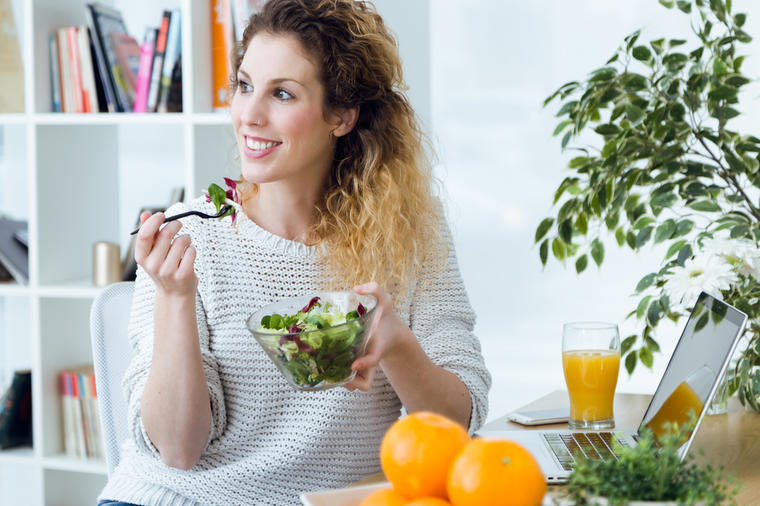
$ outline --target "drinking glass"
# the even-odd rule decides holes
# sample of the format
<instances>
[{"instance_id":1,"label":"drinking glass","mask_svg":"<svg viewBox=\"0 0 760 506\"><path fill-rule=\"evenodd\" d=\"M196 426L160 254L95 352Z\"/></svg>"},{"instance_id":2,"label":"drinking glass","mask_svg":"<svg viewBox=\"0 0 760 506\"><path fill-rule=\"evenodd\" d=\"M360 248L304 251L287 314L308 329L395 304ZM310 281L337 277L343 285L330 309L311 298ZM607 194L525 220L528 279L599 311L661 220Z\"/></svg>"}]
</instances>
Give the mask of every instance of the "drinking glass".
<instances>
[{"instance_id":1,"label":"drinking glass","mask_svg":"<svg viewBox=\"0 0 760 506\"><path fill-rule=\"evenodd\" d=\"M613 404L620 363L620 343L618 327L615 323L599 322L570 322L563 325L562 356L563 368L569 396L570 412L568 426L572 429L609 429L614 428Z\"/></svg>"}]
</instances>

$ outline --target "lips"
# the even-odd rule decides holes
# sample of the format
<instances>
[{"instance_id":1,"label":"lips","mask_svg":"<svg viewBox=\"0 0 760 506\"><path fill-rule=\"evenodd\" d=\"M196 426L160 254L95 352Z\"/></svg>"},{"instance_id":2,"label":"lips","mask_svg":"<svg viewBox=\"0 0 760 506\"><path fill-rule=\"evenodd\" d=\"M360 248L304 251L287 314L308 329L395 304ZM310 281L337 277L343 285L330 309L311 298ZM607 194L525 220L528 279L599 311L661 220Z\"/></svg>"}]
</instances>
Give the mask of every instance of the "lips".
<instances>
[{"instance_id":1,"label":"lips","mask_svg":"<svg viewBox=\"0 0 760 506\"><path fill-rule=\"evenodd\" d=\"M268 155L277 149L282 143L282 142L264 138L244 136L244 148L243 150L246 157L254 159L258 159Z\"/></svg>"}]
</instances>

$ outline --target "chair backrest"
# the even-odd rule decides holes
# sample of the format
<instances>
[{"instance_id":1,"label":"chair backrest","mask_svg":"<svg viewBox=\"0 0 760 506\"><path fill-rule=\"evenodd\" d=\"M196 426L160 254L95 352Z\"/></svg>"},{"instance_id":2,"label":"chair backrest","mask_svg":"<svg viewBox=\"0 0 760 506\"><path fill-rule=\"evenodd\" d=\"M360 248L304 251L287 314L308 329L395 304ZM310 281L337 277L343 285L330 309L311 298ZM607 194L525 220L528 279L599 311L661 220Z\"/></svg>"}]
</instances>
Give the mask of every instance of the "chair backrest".
<instances>
[{"instance_id":1,"label":"chair backrest","mask_svg":"<svg viewBox=\"0 0 760 506\"><path fill-rule=\"evenodd\" d=\"M108 474L111 475L120 458L119 452L121 443L127 438L127 404L121 388L121 382L131 358L132 352L127 335L127 331L134 287L134 282L120 282L108 286L96 296L91 307L90 320L91 341L98 401Z\"/></svg>"}]
</instances>

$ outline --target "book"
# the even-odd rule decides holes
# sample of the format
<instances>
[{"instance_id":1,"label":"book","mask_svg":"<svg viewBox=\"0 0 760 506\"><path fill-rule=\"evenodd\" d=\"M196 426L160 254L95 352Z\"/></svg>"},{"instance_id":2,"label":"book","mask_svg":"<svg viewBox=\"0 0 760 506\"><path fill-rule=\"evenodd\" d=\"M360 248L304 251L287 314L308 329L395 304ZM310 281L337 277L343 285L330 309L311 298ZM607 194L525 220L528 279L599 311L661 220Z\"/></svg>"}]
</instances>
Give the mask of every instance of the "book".
<instances>
[{"instance_id":1,"label":"book","mask_svg":"<svg viewBox=\"0 0 760 506\"><path fill-rule=\"evenodd\" d=\"M99 106L98 95L93 64L91 56L89 31L86 26L78 26L77 30L80 65L83 99L85 112L99 112Z\"/></svg>"},{"instance_id":2,"label":"book","mask_svg":"<svg viewBox=\"0 0 760 506\"><path fill-rule=\"evenodd\" d=\"M114 80L113 71L117 64L117 57L111 43L111 35L115 33L128 34L120 11L109 6L95 2L86 4L86 14L88 27L93 35L97 64L104 89L109 112L126 112L125 104L129 102L124 90L117 86Z\"/></svg>"},{"instance_id":3,"label":"book","mask_svg":"<svg viewBox=\"0 0 760 506\"><path fill-rule=\"evenodd\" d=\"M65 113L75 112L76 108L73 86L73 82L71 74L71 61L69 57L69 43L66 28L59 28L56 34L59 52L58 57L61 79L60 83L62 92L62 111Z\"/></svg>"},{"instance_id":4,"label":"book","mask_svg":"<svg viewBox=\"0 0 760 506\"><path fill-rule=\"evenodd\" d=\"M71 85L73 96L73 108L72 112L80 113L85 112L83 97L83 91L81 77L81 73L77 31L76 27L68 27L64 29L67 39L67 55L69 60Z\"/></svg>"},{"instance_id":5,"label":"book","mask_svg":"<svg viewBox=\"0 0 760 506\"><path fill-rule=\"evenodd\" d=\"M19 41L19 35L16 28L10 0L0 0L0 48L3 48L0 52L0 113L23 113L25 108L24 99L24 74Z\"/></svg>"},{"instance_id":6,"label":"book","mask_svg":"<svg viewBox=\"0 0 760 506\"><path fill-rule=\"evenodd\" d=\"M74 457L78 456L78 450L76 429L74 425L75 420L75 416L73 404L74 400L69 376L65 373L60 373L59 378L61 401L61 412L64 454Z\"/></svg>"},{"instance_id":7,"label":"book","mask_svg":"<svg viewBox=\"0 0 760 506\"><path fill-rule=\"evenodd\" d=\"M64 450L67 455L78 457L104 458L104 449L93 367L89 364L64 370L59 373L61 388L62 427L64 436Z\"/></svg>"},{"instance_id":8,"label":"book","mask_svg":"<svg viewBox=\"0 0 760 506\"><path fill-rule=\"evenodd\" d=\"M146 112L150 85L151 72L158 30L154 28L148 28L145 33L143 42L140 48L140 56L137 79L137 86L135 96L135 103L133 111L139 113Z\"/></svg>"},{"instance_id":9,"label":"book","mask_svg":"<svg viewBox=\"0 0 760 506\"><path fill-rule=\"evenodd\" d=\"M157 112L180 112L182 107L181 100L181 13L179 8L172 10L170 20L165 53L162 68L158 101ZM179 103L177 103L177 87L180 91Z\"/></svg>"},{"instance_id":10,"label":"book","mask_svg":"<svg viewBox=\"0 0 760 506\"><path fill-rule=\"evenodd\" d=\"M171 16L171 11L166 10L163 12L162 21L158 33L151 73L151 77L146 110L149 112L156 112L159 99L159 95L163 65Z\"/></svg>"},{"instance_id":11,"label":"book","mask_svg":"<svg viewBox=\"0 0 760 506\"><path fill-rule=\"evenodd\" d=\"M115 84L120 90L126 101L124 105L125 109L129 111L133 111L137 84L137 75L139 68L140 48L136 40L132 37L128 35L119 33L111 33L111 42L116 58L116 64L112 69Z\"/></svg>"},{"instance_id":12,"label":"book","mask_svg":"<svg viewBox=\"0 0 760 506\"><path fill-rule=\"evenodd\" d=\"M210 3L211 13L211 45L212 67L212 104L215 109L225 109L229 106L230 92L230 79L232 71L230 57L234 41L234 31L230 0L214 0Z\"/></svg>"},{"instance_id":13,"label":"book","mask_svg":"<svg viewBox=\"0 0 760 506\"><path fill-rule=\"evenodd\" d=\"M0 449L23 445L32 445L32 404L31 371L26 369L21 371L15 371L11 385L0 400Z\"/></svg>"},{"instance_id":14,"label":"book","mask_svg":"<svg viewBox=\"0 0 760 506\"><path fill-rule=\"evenodd\" d=\"M8 218L0 217L0 262L4 267L13 277L19 284L26 284L28 280L28 249L13 237L20 230L27 228L27 221L13 220Z\"/></svg>"},{"instance_id":15,"label":"book","mask_svg":"<svg viewBox=\"0 0 760 506\"><path fill-rule=\"evenodd\" d=\"M61 99L60 76L58 61L58 44L56 34L52 33L49 38L50 77L51 97L51 108L52 112L61 112Z\"/></svg>"}]
</instances>

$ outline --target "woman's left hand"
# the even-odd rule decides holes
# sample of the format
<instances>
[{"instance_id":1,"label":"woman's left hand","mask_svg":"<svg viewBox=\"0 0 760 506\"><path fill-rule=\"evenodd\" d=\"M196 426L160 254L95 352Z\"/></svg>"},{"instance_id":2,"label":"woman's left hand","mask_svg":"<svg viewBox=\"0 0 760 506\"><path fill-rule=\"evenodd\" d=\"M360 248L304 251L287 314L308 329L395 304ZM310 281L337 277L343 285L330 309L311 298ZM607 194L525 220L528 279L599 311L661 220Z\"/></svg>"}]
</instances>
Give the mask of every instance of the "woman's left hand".
<instances>
[{"instance_id":1,"label":"woman's left hand","mask_svg":"<svg viewBox=\"0 0 760 506\"><path fill-rule=\"evenodd\" d=\"M385 357L402 349L404 344L416 339L411 330L401 319L395 311L391 297L378 283L373 281L361 285L355 286L353 290L360 294L372 294L379 300L370 332L365 355L355 360L350 368L357 371L355 378L343 387L351 391L357 389L367 392L371 387L377 366Z\"/></svg>"}]
</instances>

